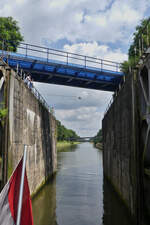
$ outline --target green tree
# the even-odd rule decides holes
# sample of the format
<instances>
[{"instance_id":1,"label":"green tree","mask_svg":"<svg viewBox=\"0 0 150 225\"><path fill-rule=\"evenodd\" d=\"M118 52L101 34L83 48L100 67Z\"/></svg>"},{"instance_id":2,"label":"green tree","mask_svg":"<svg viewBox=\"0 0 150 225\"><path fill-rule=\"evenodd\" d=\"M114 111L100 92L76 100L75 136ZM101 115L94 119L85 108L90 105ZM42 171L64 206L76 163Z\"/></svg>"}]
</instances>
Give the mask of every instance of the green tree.
<instances>
[{"instance_id":1,"label":"green tree","mask_svg":"<svg viewBox=\"0 0 150 225\"><path fill-rule=\"evenodd\" d=\"M103 138L102 133L102 129L100 129L97 133L93 140L94 144L101 143L102 143Z\"/></svg>"},{"instance_id":2,"label":"green tree","mask_svg":"<svg viewBox=\"0 0 150 225\"><path fill-rule=\"evenodd\" d=\"M146 19L144 19L142 20L140 25L136 26L136 30L133 35L133 42L130 47L128 52L129 58L135 57L136 56L138 58L140 54L139 38L142 38L142 42L141 45L143 45L143 48L146 48L147 44L147 37L148 35L150 39L150 25L149 23L150 17Z\"/></svg>"},{"instance_id":3,"label":"green tree","mask_svg":"<svg viewBox=\"0 0 150 225\"><path fill-rule=\"evenodd\" d=\"M62 125L60 121L57 120L57 140L59 141L70 140L72 138L76 138L80 137L76 134L76 132L70 129L68 129L63 125Z\"/></svg>"},{"instance_id":4,"label":"green tree","mask_svg":"<svg viewBox=\"0 0 150 225\"><path fill-rule=\"evenodd\" d=\"M128 52L128 61L124 61L121 66L121 69L125 74L129 72L129 67L134 67L138 62L140 57L141 51L141 44L143 47L143 49L146 49L149 43L148 44L148 40L150 43L150 16L149 18L142 20L140 25L137 26L135 32L133 34L133 42L130 46Z\"/></svg>"},{"instance_id":5,"label":"green tree","mask_svg":"<svg viewBox=\"0 0 150 225\"><path fill-rule=\"evenodd\" d=\"M8 50L16 52L17 48L17 47L22 40L23 42L23 37L20 32L20 29L18 25L18 22L11 17L0 17L0 49Z\"/></svg>"}]
</instances>

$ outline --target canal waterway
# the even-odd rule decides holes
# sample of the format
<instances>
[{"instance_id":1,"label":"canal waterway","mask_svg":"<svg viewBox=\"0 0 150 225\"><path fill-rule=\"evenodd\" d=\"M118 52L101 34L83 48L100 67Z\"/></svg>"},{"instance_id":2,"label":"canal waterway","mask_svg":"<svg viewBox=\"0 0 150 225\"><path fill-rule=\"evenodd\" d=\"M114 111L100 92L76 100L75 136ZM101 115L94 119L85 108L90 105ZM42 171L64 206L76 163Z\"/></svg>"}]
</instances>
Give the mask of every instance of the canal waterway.
<instances>
[{"instance_id":1,"label":"canal waterway","mask_svg":"<svg viewBox=\"0 0 150 225\"><path fill-rule=\"evenodd\" d=\"M48 182L41 190L38 194L32 201L33 212L34 220L34 225L103 225L128 225L132 224L130 218L122 204L117 198L116 194L114 192L107 182L103 177L102 153L99 149L94 148L92 144L87 142L88 143L83 143L63 149L63 151L58 153L58 171L55 177Z\"/></svg>"}]
</instances>

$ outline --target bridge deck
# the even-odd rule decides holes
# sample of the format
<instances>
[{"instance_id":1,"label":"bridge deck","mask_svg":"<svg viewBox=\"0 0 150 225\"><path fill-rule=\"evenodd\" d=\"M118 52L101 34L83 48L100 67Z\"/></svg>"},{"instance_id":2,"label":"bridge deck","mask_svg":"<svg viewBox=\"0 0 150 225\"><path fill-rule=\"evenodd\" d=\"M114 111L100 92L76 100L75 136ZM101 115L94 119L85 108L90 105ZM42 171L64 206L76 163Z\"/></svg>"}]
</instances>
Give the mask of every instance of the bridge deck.
<instances>
[{"instance_id":1,"label":"bridge deck","mask_svg":"<svg viewBox=\"0 0 150 225\"><path fill-rule=\"evenodd\" d=\"M52 49L44 48L37 46L22 43L17 53L2 51L0 51L0 56L2 56L4 60L8 62L11 67L16 68L18 64L24 71L28 71L32 76L33 80L38 82L49 83L78 87L109 91L115 91L118 87L119 83L122 81L123 73L119 71L120 67L119 63L104 60L86 56L70 53Z\"/></svg>"}]
</instances>

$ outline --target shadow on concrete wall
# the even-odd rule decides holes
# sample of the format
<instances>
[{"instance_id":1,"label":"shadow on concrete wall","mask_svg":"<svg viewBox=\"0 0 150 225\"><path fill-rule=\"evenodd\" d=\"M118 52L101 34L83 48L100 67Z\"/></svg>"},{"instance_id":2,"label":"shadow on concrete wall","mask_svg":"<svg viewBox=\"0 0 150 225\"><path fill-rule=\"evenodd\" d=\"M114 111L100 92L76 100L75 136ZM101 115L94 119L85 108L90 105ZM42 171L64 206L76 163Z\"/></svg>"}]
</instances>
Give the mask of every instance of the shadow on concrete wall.
<instances>
[{"instance_id":1,"label":"shadow on concrete wall","mask_svg":"<svg viewBox=\"0 0 150 225\"><path fill-rule=\"evenodd\" d=\"M42 106L41 105L40 109L42 117L41 118L41 128L43 132L42 135L42 149L44 161L45 167L45 178L48 178L49 175L53 173L52 152L52 140L51 133L52 131L50 130L51 124L50 115L48 111Z\"/></svg>"}]
</instances>

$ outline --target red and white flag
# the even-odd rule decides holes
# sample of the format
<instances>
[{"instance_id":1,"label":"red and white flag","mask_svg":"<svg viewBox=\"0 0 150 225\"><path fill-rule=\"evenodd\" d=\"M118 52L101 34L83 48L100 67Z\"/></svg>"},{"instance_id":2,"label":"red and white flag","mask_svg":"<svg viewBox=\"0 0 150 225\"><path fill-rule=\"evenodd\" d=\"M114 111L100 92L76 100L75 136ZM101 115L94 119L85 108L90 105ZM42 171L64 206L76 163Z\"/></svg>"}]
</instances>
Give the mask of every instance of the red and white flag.
<instances>
[{"instance_id":1,"label":"red and white flag","mask_svg":"<svg viewBox=\"0 0 150 225\"><path fill-rule=\"evenodd\" d=\"M8 182L4 187L1 193L0 194L0 225L16 225L17 218L18 204L20 190L20 186L22 169L23 160L22 158L12 175ZM26 172L25 170L24 185L22 203L21 217L20 221L20 225L33 225L32 207L31 204L30 193L27 178Z\"/></svg>"}]
</instances>

